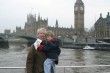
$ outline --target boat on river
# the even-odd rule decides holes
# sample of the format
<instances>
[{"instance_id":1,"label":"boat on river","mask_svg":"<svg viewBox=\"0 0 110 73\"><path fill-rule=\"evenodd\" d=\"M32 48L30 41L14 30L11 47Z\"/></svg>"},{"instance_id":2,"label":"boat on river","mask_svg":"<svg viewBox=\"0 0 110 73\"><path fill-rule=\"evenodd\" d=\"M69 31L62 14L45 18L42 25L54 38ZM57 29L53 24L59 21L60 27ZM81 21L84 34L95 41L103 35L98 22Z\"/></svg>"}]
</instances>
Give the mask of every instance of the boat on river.
<instances>
[{"instance_id":1,"label":"boat on river","mask_svg":"<svg viewBox=\"0 0 110 73\"><path fill-rule=\"evenodd\" d=\"M92 47L88 45L83 48L84 49L95 49L95 47Z\"/></svg>"}]
</instances>

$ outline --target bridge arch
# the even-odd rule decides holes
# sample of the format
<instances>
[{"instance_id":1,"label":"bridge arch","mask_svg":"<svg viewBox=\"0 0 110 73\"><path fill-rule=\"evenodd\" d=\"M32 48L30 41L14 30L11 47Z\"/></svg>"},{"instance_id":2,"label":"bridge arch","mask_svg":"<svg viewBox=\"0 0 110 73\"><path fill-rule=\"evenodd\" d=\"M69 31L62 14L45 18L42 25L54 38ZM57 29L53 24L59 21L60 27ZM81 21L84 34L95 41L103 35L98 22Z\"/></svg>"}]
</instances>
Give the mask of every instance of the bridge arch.
<instances>
[{"instance_id":1,"label":"bridge arch","mask_svg":"<svg viewBox=\"0 0 110 73\"><path fill-rule=\"evenodd\" d=\"M0 34L0 37L3 41L3 39L6 40L6 39L11 37L18 38L23 38L27 40L28 42L27 41L27 46L31 46L35 41L36 40L36 36L29 35L25 34L2 34L4 33Z\"/></svg>"},{"instance_id":2,"label":"bridge arch","mask_svg":"<svg viewBox=\"0 0 110 73\"><path fill-rule=\"evenodd\" d=\"M4 37L0 36L0 40L4 40Z\"/></svg>"},{"instance_id":3,"label":"bridge arch","mask_svg":"<svg viewBox=\"0 0 110 73\"><path fill-rule=\"evenodd\" d=\"M9 42L8 41L4 39L5 38L0 36L0 48L9 48Z\"/></svg>"},{"instance_id":4,"label":"bridge arch","mask_svg":"<svg viewBox=\"0 0 110 73\"><path fill-rule=\"evenodd\" d=\"M35 37L25 36L15 36L17 37L26 39L28 42L27 41L27 46L31 46L36 40L36 38Z\"/></svg>"}]
</instances>

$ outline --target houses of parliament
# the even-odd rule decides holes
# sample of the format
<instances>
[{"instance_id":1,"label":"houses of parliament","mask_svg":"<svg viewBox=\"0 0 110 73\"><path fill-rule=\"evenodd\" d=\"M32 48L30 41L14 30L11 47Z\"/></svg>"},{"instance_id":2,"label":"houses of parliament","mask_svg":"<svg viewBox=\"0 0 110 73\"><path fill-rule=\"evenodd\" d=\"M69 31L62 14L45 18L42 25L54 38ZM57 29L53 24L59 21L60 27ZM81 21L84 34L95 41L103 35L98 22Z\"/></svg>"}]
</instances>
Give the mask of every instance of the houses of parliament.
<instances>
[{"instance_id":1,"label":"houses of parliament","mask_svg":"<svg viewBox=\"0 0 110 73\"><path fill-rule=\"evenodd\" d=\"M48 18L46 19L42 19L42 16L41 18L40 13L37 18L36 20L36 15L28 14L27 17L27 22L26 20L25 25L23 29L20 28L22 27L16 27L16 31L12 33L19 34L23 34L36 35L36 33L37 29L43 27L47 29L48 30L49 30L53 31L56 37L61 36L71 36L72 37L74 35L78 35L82 36L84 32L84 2L83 4L82 0L76 0L74 7L74 13L73 11L74 15L74 22L75 20L74 25L74 29L72 26L69 28L59 27L58 20L56 20L55 25L54 27L49 26L48 23ZM8 30L5 30L5 34L7 31Z\"/></svg>"}]
</instances>

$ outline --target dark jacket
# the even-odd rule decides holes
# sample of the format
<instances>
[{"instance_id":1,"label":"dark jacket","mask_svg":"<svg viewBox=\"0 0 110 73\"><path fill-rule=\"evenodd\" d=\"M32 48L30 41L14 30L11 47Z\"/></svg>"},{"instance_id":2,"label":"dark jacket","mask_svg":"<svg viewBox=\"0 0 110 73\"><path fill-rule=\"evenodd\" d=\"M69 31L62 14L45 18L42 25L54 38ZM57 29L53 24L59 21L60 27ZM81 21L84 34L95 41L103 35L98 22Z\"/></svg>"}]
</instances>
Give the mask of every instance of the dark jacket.
<instances>
[{"instance_id":1,"label":"dark jacket","mask_svg":"<svg viewBox=\"0 0 110 73\"><path fill-rule=\"evenodd\" d=\"M27 73L44 73L44 66L43 65L46 58L45 54L42 52L38 52L40 51L35 50L34 45L32 45L29 50L29 52L27 58L26 65L26 69Z\"/></svg>"},{"instance_id":2,"label":"dark jacket","mask_svg":"<svg viewBox=\"0 0 110 73\"><path fill-rule=\"evenodd\" d=\"M54 38L49 41L47 41L43 48L43 50L45 53L47 58L54 59L58 59L58 57L61 51L59 47L59 43L58 39Z\"/></svg>"}]
</instances>

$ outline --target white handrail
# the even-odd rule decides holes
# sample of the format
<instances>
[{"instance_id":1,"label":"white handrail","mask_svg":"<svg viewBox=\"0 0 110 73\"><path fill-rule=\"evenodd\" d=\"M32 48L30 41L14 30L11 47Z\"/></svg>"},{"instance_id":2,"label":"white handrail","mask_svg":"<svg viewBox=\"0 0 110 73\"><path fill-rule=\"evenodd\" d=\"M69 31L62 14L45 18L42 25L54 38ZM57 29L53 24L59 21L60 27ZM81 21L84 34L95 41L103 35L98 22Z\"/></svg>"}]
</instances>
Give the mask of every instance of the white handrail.
<instances>
[{"instance_id":1,"label":"white handrail","mask_svg":"<svg viewBox=\"0 0 110 73\"><path fill-rule=\"evenodd\" d=\"M0 69L25 69L27 67L0 67Z\"/></svg>"},{"instance_id":2,"label":"white handrail","mask_svg":"<svg viewBox=\"0 0 110 73\"><path fill-rule=\"evenodd\" d=\"M110 66L110 65L87 65L85 66L56 66L56 67L69 68L77 68L80 67L78 68L85 67L106 67Z\"/></svg>"},{"instance_id":3,"label":"white handrail","mask_svg":"<svg viewBox=\"0 0 110 73\"><path fill-rule=\"evenodd\" d=\"M86 67L110 67L110 65L87 65L87 66L56 66L57 68L63 68L63 72L62 73L68 73L68 72L66 72L66 68L86 68ZM28 73L26 72L26 67L0 67L0 69L23 69L24 71L22 73ZM72 73L74 73L73 71ZM59 71L59 70L58 71ZM59 72L58 72L59 73Z\"/></svg>"},{"instance_id":4,"label":"white handrail","mask_svg":"<svg viewBox=\"0 0 110 73\"><path fill-rule=\"evenodd\" d=\"M91 67L110 67L110 65L89 65L85 66L57 66L55 67L62 68L78 68ZM27 67L0 67L0 69L25 69Z\"/></svg>"}]
</instances>

